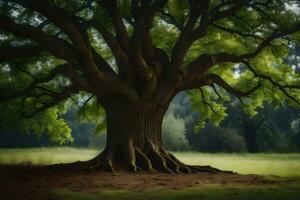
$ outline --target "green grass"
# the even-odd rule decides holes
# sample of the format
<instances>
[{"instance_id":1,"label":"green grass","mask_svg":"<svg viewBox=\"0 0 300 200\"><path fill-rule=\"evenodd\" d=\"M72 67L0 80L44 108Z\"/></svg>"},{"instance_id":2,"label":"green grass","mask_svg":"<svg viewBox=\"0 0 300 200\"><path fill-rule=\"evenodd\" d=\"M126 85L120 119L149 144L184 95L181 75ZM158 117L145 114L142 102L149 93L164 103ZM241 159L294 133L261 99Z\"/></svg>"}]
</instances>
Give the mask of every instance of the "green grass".
<instances>
[{"instance_id":1,"label":"green grass","mask_svg":"<svg viewBox=\"0 0 300 200\"><path fill-rule=\"evenodd\" d=\"M191 152L179 152L175 155L185 163L199 165L210 165L225 170L232 170L244 174L249 174L272 175L284 177L296 176L300 176L300 154L228 154L222 153L214 154ZM28 163L45 165L50 164L71 162L79 160L88 160L95 156L100 151L93 149L84 149L74 148L61 147L57 148L42 148L20 149L0 149L0 163L16 164L23 163Z\"/></svg>"},{"instance_id":2,"label":"green grass","mask_svg":"<svg viewBox=\"0 0 300 200\"><path fill-rule=\"evenodd\" d=\"M81 161L90 159L94 157L99 151L92 149L71 148L67 147L59 147L55 148L44 147L40 148L27 148L21 149L23 148L7 149L0 149L0 164L11 164L30 163L40 165L46 165L60 163L66 163L81 160Z\"/></svg>"},{"instance_id":3,"label":"green grass","mask_svg":"<svg viewBox=\"0 0 300 200\"><path fill-rule=\"evenodd\" d=\"M217 154L205 154L199 153L190 152L186 153L177 153L178 158L184 162L191 164L202 165L209 165L225 170L233 170L239 173L244 174L274 175L284 177L296 176L300 176L300 154L265 154L261 153L255 154L227 154L223 153Z\"/></svg>"}]
</instances>

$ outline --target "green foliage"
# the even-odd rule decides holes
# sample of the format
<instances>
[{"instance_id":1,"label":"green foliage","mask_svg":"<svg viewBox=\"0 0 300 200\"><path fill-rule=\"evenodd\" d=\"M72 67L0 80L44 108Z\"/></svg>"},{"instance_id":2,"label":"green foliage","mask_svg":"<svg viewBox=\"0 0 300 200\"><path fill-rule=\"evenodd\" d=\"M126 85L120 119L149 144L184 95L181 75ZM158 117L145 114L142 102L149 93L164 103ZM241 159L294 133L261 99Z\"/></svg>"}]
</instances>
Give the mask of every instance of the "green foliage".
<instances>
[{"instance_id":1,"label":"green foliage","mask_svg":"<svg viewBox=\"0 0 300 200\"><path fill-rule=\"evenodd\" d=\"M71 130L65 120L61 118L59 118L59 114L61 114L61 110L58 109L60 108L55 107L50 109L46 111L40 116L38 116L32 120L30 120L28 124L26 123L27 126L25 127L27 130L36 134L40 134L45 133L47 134L50 141L54 143L60 144L65 144L73 142L73 138L71 134Z\"/></svg>"},{"instance_id":2,"label":"green foliage","mask_svg":"<svg viewBox=\"0 0 300 200\"><path fill-rule=\"evenodd\" d=\"M94 129L94 133L96 134L100 134L106 132L106 123L105 112L102 106L98 103L96 98L94 97L92 97L87 103L79 108L78 116L79 122L84 123L91 123L96 125ZM87 95L83 95L82 98L88 98Z\"/></svg>"},{"instance_id":3,"label":"green foliage","mask_svg":"<svg viewBox=\"0 0 300 200\"><path fill-rule=\"evenodd\" d=\"M206 152L246 152L247 150L246 146L245 139L237 133L237 131L233 129L214 127L209 127L205 129L201 129L200 134L198 146L198 150Z\"/></svg>"},{"instance_id":4,"label":"green foliage","mask_svg":"<svg viewBox=\"0 0 300 200\"><path fill-rule=\"evenodd\" d=\"M174 45L179 34L179 33L174 26L165 24L160 21L156 21L156 26L151 30L151 34L153 41L154 44L158 47L164 50L169 54L170 54Z\"/></svg>"},{"instance_id":5,"label":"green foliage","mask_svg":"<svg viewBox=\"0 0 300 200\"><path fill-rule=\"evenodd\" d=\"M198 110L199 108L200 117L199 121L195 128L196 128L197 132L204 127L207 121L209 121L213 123L213 124L217 126L227 115L226 110L226 108L223 103L229 100L229 98L225 96L224 98L220 99L217 100L219 101L215 101L217 93L210 88L206 87L205 88L201 88L201 92L193 91L189 92L188 94L190 98L191 102L193 108Z\"/></svg>"},{"instance_id":6,"label":"green foliage","mask_svg":"<svg viewBox=\"0 0 300 200\"><path fill-rule=\"evenodd\" d=\"M189 145L187 140L185 137L185 131L186 133L184 120L182 119L177 118L171 113L172 114L168 114L165 116L162 128L162 136L163 144L167 149L175 151L182 151L187 150L189 149Z\"/></svg>"},{"instance_id":7,"label":"green foliage","mask_svg":"<svg viewBox=\"0 0 300 200\"><path fill-rule=\"evenodd\" d=\"M30 134L34 134L39 137L43 134L46 134L48 137L50 142L58 144L67 144L72 142L73 138L71 134L71 130L68 125L62 117L62 116L67 110L65 105L59 105L47 110L31 119L25 118L15 113L15 106L10 104L10 105L1 104L0 109L2 114L0 117L0 127L2 130L9 129L13 128L23 133Z\"/></svg>"}]
</instances>

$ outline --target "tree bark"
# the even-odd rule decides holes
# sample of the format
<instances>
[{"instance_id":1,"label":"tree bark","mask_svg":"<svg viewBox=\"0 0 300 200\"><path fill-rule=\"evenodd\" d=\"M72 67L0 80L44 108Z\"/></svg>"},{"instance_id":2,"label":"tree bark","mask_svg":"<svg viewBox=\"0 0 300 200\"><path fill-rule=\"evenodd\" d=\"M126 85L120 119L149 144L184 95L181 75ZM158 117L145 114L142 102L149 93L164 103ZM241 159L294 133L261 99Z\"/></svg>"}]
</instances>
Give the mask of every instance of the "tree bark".
<instances>
[{"instance_id":1,"label":"tree bark","mask_svg":"<svg viewBox=\"0 0 300 200\"><path fill-rule=\"evenodd\" d=\"M169 173L173 173L184 172L184 173L200 171L214 173L218 172L220 170L207 166L190 166L182 163L172 154L162 147L162 134L161 129L164 115L167 109L167 106L162 106L155 109L144 109L131 106L133 105L110 103L104 106L107 117L107 135L106 148L96 157L88 162L88 170L102 170L114 172L121 170L139 171L137 170L155 171Z\"/></svg>"}]
</instances>

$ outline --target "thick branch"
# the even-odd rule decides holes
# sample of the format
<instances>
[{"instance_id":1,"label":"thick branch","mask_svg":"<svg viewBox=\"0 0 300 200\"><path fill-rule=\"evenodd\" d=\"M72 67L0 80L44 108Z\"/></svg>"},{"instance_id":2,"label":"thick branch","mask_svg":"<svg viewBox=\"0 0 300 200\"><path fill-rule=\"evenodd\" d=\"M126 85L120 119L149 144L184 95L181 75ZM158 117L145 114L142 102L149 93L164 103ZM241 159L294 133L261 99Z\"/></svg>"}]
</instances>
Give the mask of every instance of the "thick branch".
<instances>
[{"instance_id":1,"label":"thick branch","mask_svg":"<svg viewBox=\"0 0 300 200\"><path fill-rule=\"evenodd\" d=\"M130 78L125 75L129 73L129 63L127 54L124 51L119 44L119 43L116 39L112 33L111 33L104 27L99 23L94 20L90 20L85 22L87 26L88 27L92 27L96 29L102 36L105 41L113 53L116 59L117 63L119 67L121 77L125 77L126 81L127 80Z\"/></svg>"},{"instance_id":2,"label":"thick branch","mask_svg":"<svg viewBox=\"0 0 300 200\"><path fill-rule=\"evenodd\" d=\"M189 82L194 81L197 77L201 76L213 66L216 64L220 64L226 62L238 63L249 59L254 58L266 47L270 45L273 41L279 38L281 38L287 35L300 31L300 23L299 25L287 30L276 30L259 44L258 44L256 48L253 52L240 55L231 54L229 53L218 53L210 55L202 55L197 58L187 66L187 69L184 76L182 84L185 85L185 84L189 84Z\"/></svg>"},{"instance_id":3,"label":"thick branch","mask_svg":"<svg viewBox=\"0 0 300 200\"><path fill-rule=\"evenodd\" d=\"M192 82L182 85L181 86L180 90L186 90L199 88L203 86L208 86L206 85L212 86L215 90L214 85L215 84L216 84L220 86L226 90L226 91L239 97L246 97L248 96L256 90L261 87L260 83L256 86L247 91L242 91L233 87L223 79L219 76L211 73L212 74L209 74ZM219 95L217 92L216 93Z\"/></svg>"},{"instance_id":4,"label":"thick branch","mask_svg":"<svg viewBox=\"0 0 300 200\"><path fill-rule=\"evenodd\" d=\"M44 0L39 1L27 0L23 1L17 0L11 0L14 2L31 9L40 12L69 36L73 43L73 51L76 56L74 56L80 65L85 66L81 70L86 74L91 77L91 81L95 83L104 80L104 74L100 71L98 67L94 61L93 54L90 50L90 45L88 41L88 37L86 32L83 28L81 24L76 18L76 17L64 9L53 6ZM37 34L30 39L36 40ZM19 31L24 34L24 30ZM43 33L42 31L39 32Z\"/></svg>"},{"instance_id":5,"label":"thick branch","mask_svg":"<svg viewBox=\"0 0 300 200\"><path fill-rule=\"evenodd\" d=\"M296 32L300 31L300 24L290 29L282 30L277 30L273 31L273 33L261 42L252 53L248 53L241 55L237 55L225 53L220 53L213 55L212 55L215 61L215 63L230 62L234 62L234 63L238 62L242 62L244 60L253 58L257 56L264 48L268 46L275 40L279 38L283 38L283 37Z\"/></svg>"},{"instance_id":6,"label":"thick branch","mask_svg":"<svg viewBox=\"0 0 300 200\"><path fill-rule=\"evenodd\" d=\"M189 18L180 35L173 48L171 55L171 71L174 73L178 70L181 65L186 54L189 48L195 40L195 38L191 37L191 32L192 34L195 25L200 15L200 11L199 4L197 1L190 1L190 14ZM208 2L206 2L206 5L201 9L204 9L203 13L206 13L208 9Z\"/></svg>"},{"instance_id":7,"label":"thick branch","mask_svg":"<svg viewBox=\"0 0 300 200\"><path fill-rule=\"evenodd\" d=\"M108 13L111 17L113 22L116 33L116 37L122 48L126 51L129 49L129 41L128 36L125 25L124 25L123 21L123 17L121 14L120 10L118 9L116 0L97 0L97 1L101 6L105 8Z\"/></svg>"},{"instance_id":8,"label":"thick branch","mask_svg":"<svg viewBox=\"0 0 300 200\"><path fill-rule=\"evenodd\" d=\"M142 30L142 35L141 37L143 41L143 54L147 61L154 53L154 49L151 36L150 35L150 30L153 28L154 18L158 11L159 11L165 6L168 1L169 0L158 0L153 2L147 1L143 1L140 11L143 15L143 26L139 28L143 29Z\"/></svg>"},{"instance_id":9,"label":"thick branch","mask_svg":"<svg viewBox=\"0 0 300 200\"><path fill-rule=\"evenodd\" d=\"M155 63L154 58L155 48L152 43L152 40L150 34L150 29L152 28L153 24L154 17L157 11L163 7L167 1L163 0L159 1L153 3L153 4L149 1L142 1L140 5L139 5L138 1L132 1L131 12L134 18L134 29L132 37L130 39L130 44L131 50L130 55L132 59L130 60L135 73L139 79L145 80L148 83L145 85L151 85L151 90L155 89L152 87L156 86L156 81L157 77L155 72L159 71ZM145 90L142 87L141 90Z\"/></svg>"},{"instance_id":10,"label":"thick branch","mask_svg":"<svg viewBox=\"0 0 300 200\"><path fill-rule=\"evenodd\" d=\"M75 26L74 22L74 18L72 18L70 14L69 14L61 8L55 7L50 4L45 0L33 1L35 0L9 0L9 1L17 3L23 6L39 12L42 14L67 34L73 42L74 46L82 50L87 49L87 46L78 27Z\"/></svg>"},{"instance_id":11,"label":"thick branch","mask_svg":"<svg viewBox=\"0 0 300 200\"><path fill-rule=\"evenodd\" d=\"M0 62L5 61L15 60L16 59L31 58L36 56L43 52L41 48L37 46L31 45L32 46L28 46L12 47L0 48Z\"/></svg>"},{"instance_id":12,"label":"thick branch","mask_svg":"<svg viewBox=\"0 0 300 200\"><path fill-rule=\"evenodd\" d=\"M61 75L65 75L71 79L77 87L79 90L79 86L84 87L88 86L81 81L80 80L78 76L71 72L69 71L73 70L69 64L65 64L57 67L53 70L46 76L40 78L36 78L24 89L18 92L5 96L0 96L0 102L7 101L27 96L28 95L29 96L33 94L35 89L39 89L39 85L42 84L48 83L58 75L61 74ZM87 88L83 88L81 89L85 89Z\"/></svg>"},{"instance_id":13,"label":"thick branch","mask_svg":"<svg viewBox=\"0 0 300 200\"><path fill-rule=\"evenodd\" d=\"M25 25L17 24L13 22L7 17L4 15L0 15L0 30L1 30L13 33L17 36L28 38L38 43L40 47L50 52L57 57L60 58L67 60L71 60L77 57L76 56L73 52L71 45L70 45L65 41L61 39L49 35L40 30L29 25Z\"/></svg>"}]
</instances>

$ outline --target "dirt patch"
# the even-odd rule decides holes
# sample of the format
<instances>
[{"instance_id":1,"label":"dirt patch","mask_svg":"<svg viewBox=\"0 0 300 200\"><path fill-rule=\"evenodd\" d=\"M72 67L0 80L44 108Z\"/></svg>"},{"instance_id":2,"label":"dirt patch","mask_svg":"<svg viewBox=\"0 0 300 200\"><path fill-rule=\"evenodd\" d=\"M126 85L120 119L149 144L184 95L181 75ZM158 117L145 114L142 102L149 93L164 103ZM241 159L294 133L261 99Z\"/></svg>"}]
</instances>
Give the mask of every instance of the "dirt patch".
<instances>
[{"instance_id":1,"label":"dirt patch","mask_svg":"<svg viewBox=\"0 0 300 200\"><path fill-rule=\"evenodd\" d=\"M185 187L190 187L201 184L245 184L249 185L260 184L269 184L272 182L261 176L255 175L225 174L223 173L214 174L204 173L180 174L171 174L153 173L139 172L133 173L119 172L117 176L110 173L104 172L99 173L95 172L90 173L80 170L74 170L58 168L50 168L37 166L23 165L0 165L0 199L10 200L11 199L16 200L21 199L23 200L32 199L36 200L51 199L51 190L64 188L75 192L98 192L102 190L119 190L142 191L154 187L164 187L172 189L179 189Z\"/></svg>"}]
</instances>

